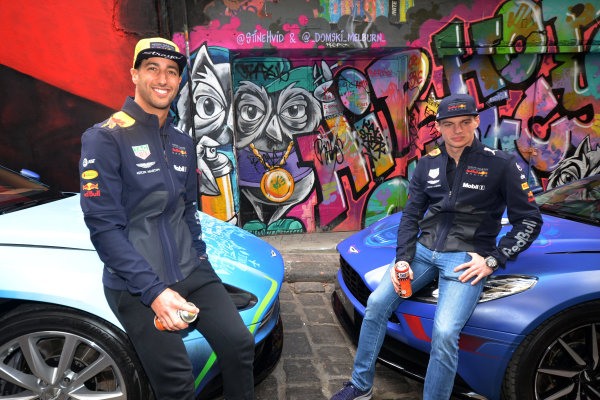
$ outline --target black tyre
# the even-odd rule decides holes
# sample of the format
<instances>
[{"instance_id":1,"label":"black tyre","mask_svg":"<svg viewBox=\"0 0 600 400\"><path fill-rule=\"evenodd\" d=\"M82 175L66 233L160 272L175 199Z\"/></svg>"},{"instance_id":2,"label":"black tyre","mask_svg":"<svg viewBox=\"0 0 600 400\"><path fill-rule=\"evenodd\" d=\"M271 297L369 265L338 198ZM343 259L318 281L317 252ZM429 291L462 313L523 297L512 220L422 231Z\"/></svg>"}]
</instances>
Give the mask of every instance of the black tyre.
<instances>
[{"instance_id":1,"label":"black tyre","mask_svg":"<svg viewBox=\"0 0 600 400\"><path fill-rule=\"evenodd\" d=\"M89 398L100 399L145 400L153 398L152 392L138 360L125 334L105 321L86 314L62 307L31 304L19 306L0 318L0 399L72 399Z\"/></svg>"},{"instance_id":2,"label":"black tyre","mask_svg":"<svg viewBox=\"0 0 600 400\"><path fill-rule=\"evenodd\" d=\"M526 337L513 356L506 373L503 384L503 399L512 400L574 399L583 400L600 400L600 301L595 301L578 305L563 311L542 324Z\"/></svg>"}]
</instances>

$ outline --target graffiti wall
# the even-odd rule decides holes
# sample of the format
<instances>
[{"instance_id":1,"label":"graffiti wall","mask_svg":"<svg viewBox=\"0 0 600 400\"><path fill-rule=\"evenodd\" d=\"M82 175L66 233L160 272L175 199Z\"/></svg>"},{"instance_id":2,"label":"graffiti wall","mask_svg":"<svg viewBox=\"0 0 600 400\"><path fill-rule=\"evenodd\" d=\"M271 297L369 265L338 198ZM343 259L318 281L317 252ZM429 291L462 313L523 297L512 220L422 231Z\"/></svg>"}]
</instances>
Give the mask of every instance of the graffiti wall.
<instances>
[{"instance_id":1,"label":"graffiti wall","mask_svg":"<svg viewBox=\"0 0 600 400\"><path fill-rule=\"evenodd\" d=\"M133 89L127 79L133 45L140 37L168 36L190 53L191 66L182 79L181 92L172 109L179 127L196 138L203 211L260 235L359 229L403 208L411 175L420 158L441 142L433 122L439 100L453 93L471 93L477 100L481 122L477 135L486 145L514 153L528 174L530 186L541 191L600 171L600 1L518 0L432 0L216 0L175 3L156 1L140 18L131 0L116 2L113 8L98 0L86 3L56 0L70 17L96 15L96 25L76 24L73 29L90 30L86 34L70 31L66 42L78 58L63 68L45 69L36 64L64 58L47 50L43 59L19 56L27 42L44 48L46 42L29 36L48 31L41 23L58 26L66 14L50 5L38 11L45 18L34 18L36 6L13 6L0 17L16 47L0 53L0 79L18 86L33 79L36 93L16 92L12 94L38 111L29 126L52 126L53 116L71 114L63 109L46 111L36 78L61 89L69 109L88 110L77 114L77 127L62 127L62 141L52 142L62 148L76 148L83 128L101 120L108 108L116 108ZM6 130L16 103L0 105L4 141L0 141L0 153L18 163L24 136ZM106 59L121 73L105 74ZM31 160L50 169L55 162L39 163L42 151ZM70 190L71 180L65 177L62 189ZM38 129L35 137L45 137L46 131ZM26 8L28 18L16 14ZM64 158L76 161L77 153ZM22 20L32 22L19 29Z\"/></svg>"},{"instance_id":2,"label":"graffiti wall","mask_svg":"<svg viewBox=\"0 0 600 400\"><path fill-rule=\"evenodd\" d=\"M544 190L575 179L600 172L600 55L596 36L600 22L600 4L590 2L571 5L557 1L476 1L466 5L443 1L420 6L408 1L326 1L301 3L284 0L277 2L212 3L204 9L211 19L207 26L194 26L187 42L196 53L192 77L194 92L196 126L201 133L200 149L205 182L202 186L209 212L216 209L221 219L230 220L259 235L336 230L357 230L404 207L409 179L417 161L438 144L440 136L433 123L439 100L452 93L471 93L479 104L481 124L477 134L485 144L516 154L534 188ZM211 52L229 51L229 58L220 75ZM180 115L190 108L180 101ZM173 38L185 46L182 34Z\"/></svg>"}]
</instances>

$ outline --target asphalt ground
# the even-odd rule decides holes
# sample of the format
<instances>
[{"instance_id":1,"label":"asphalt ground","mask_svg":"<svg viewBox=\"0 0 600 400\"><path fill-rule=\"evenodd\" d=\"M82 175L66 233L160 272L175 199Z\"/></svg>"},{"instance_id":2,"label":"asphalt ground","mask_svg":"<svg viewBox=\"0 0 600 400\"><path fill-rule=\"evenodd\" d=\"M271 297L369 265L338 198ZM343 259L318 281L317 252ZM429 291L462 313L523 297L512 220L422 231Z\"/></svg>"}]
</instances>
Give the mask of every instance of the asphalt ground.
<instances>
[{"instance_id":1,"label":"asphalt ground","mask_svg":"<svg viewBox=\"0 0 600 400\"><path fill-rule=\"evenodd\" d=\"M344 382L350 379L355 353L355 348L350 339L343 330L335 317L331 304L331 295L335 287L332 283L314 282L298 282L290 283L284 282L280 293L281 313L284 329L284 342L282 355L276 367L270 375L255 388L255 400L327 400L342 387ZM377 364L376 371L373 400L418 400L422 398L422 384L405 377L381 364Z\"/></svg>"},{"instance_id":2,"label":"asphalt ground","mask_svg":"<svg viewBox=\"0 0 600 400\"><path fill-rule=\"evenodd\" d=\"M255 400L315 400L328 399L350 379L356 348L337 320L331 304L331 296L339 266L339 257L335 245L356 232L329 232L270 236L260 237L281 251L285 265L285 279L280 292L281 312L284 329L284 345L281 359L272 373L256 387ZM377 364L373 400L417 400L422 398L422 383L412 380L381 364Z\"/></svg>"},{"instance_id":3,"label":"asphalt ground","mask_svg":"<svg viewBox=\"0 0 600 400\"><path fill-rule=\"evenodd\" d=\"M269 236L261 238L276 247L282 255L285 263L285 278L280 293L281 314L284 330L283 349L281 357L271 374L255 387L255 400L327 400L350 379L356 348L337 320L331 302L331 296L335 287L334 281L339 267L339 257L334 246L355 232L336 232ZM379 363L376 366L373 400L422 400L422 383L405 376ZM454 396L450 400L459 400Z\"/></svg>"},{"instance_id":4,"label":"asphalt ground","mask_svg":"<svg viewBox=\"0 0 600 400\"><path fill-rule=\"evenodd\" d=\"M316 233L264 236L261 238L279 250L284 260L285 268L285 274L284 281L289 283L300 282L314 282L333 283L339 267L339 256L336 250L336 245L343 240L356 232L338 232Z\"/></svg>"}]
</instances>

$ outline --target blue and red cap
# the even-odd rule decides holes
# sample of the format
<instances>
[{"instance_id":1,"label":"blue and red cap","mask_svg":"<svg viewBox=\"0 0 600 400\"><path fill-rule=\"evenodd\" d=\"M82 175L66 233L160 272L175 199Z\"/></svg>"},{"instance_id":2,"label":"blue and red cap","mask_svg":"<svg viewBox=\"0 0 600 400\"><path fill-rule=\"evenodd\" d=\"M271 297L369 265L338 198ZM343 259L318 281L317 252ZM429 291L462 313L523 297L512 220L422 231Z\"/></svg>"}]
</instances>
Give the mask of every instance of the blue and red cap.
<instances>
[{"instance_id":1,"label":"blue and red cap","mask_svg":"<svg viewBox=\"0 0 600 400\"><path fill-rule=\"evenodd\" d=\"M439 104L436 117L436 121L441 121L439 120L460 116L477 116L478 114L476 103L474 98L467 94L453 94L441 100Z\"/></svg>"}]
</instances>

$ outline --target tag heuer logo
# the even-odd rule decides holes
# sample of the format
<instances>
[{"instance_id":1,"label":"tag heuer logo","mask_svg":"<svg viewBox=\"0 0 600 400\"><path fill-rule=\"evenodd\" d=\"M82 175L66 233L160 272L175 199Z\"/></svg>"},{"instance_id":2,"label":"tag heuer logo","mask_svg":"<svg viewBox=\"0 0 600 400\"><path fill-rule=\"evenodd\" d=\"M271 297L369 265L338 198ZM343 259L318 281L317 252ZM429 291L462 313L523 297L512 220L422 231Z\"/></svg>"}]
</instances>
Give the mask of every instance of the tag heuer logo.
<instances>
[{"instance_id":1,"label":"tag heuer logo","mask_svg":"<svg viewBox=\"0 0 600 400\"><path fill-rule=\"evenodd\" d=\"M151 153L148 144L143 144L145 145L136 146L132 146L132 149L136 157L140 158L145 160L145 159L149 157Z\"/></svg>"},{"instance_id":2,"label":"tag heuer logo","mask_svg":"<svg viewBox=\"0 0 600 400\"><path fill-rule=\"evenodd\" d=\"M429 177L433 179L436 179L439 175L439 168L435 168L437 169L430 169L429 172Z\"/></svg>"}]
</instances>

